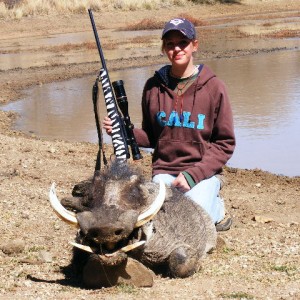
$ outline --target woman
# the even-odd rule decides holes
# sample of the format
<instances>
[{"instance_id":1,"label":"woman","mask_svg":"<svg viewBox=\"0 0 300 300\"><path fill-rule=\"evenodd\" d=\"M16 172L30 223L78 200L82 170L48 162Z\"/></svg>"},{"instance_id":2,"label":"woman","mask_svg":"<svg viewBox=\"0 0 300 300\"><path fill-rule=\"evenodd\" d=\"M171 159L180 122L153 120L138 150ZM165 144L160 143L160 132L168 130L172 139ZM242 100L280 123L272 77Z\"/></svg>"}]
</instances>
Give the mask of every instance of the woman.
<instances>
[{"instance_id":1,"label":"woman","mask_svg":"<svg viewBox=\"0 0 300 300\"><path fill-rule=\"evenodd\" d=\"M207 66L193 64L193 54L198 48L198 42L195 29L192 23L186 19L178 18L167 22L162 33L162 50L167 56L171 64L163 67L159 70L146 82L143 93L142 104L143 120L141 129L135 128L134 132L137 143L141 146L154 148L152 163L153 175L153 181L157 182L161 179L167 184L175 187L184 193L206 210L216 224L223 220L225 215L224 201L218 196L221 186L220 175L223 167L232 155L235 145L232 112L225 86ZM103 125L109 135L111 132L111 122L109 118L104 118ZM219 226L219 230L228 230L231 224L230 219L224 227Z\"/></svg>"}]
</instances>

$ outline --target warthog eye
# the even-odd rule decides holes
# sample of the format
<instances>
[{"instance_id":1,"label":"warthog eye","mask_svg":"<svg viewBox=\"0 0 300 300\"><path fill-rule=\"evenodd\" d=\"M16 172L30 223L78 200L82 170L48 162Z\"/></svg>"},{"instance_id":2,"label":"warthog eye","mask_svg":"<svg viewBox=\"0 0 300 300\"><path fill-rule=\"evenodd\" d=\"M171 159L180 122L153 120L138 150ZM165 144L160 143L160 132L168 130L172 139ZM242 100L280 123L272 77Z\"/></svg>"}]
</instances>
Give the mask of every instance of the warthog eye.
<instances>
[{"instance_id":1,"label":"warthog eye","mask_svg":"<svg viewBox=\"0 0 300 300\"><path fill-rule=\"evenodd\" d=\"M115 235L121 235L123 231L122 229L119 229L115 231Z\"/></svg>"},{"instance_id":2,"label":"warthog eye","mask_svg":"<svg viewBox=\"0 0 300 300\"><path fill-rule=\"evenodd\" d=\"M89 235L92 239L97 238L99 234L97 230L96 229L93 229L89 230Z\"/></svg>"}]
</instances>

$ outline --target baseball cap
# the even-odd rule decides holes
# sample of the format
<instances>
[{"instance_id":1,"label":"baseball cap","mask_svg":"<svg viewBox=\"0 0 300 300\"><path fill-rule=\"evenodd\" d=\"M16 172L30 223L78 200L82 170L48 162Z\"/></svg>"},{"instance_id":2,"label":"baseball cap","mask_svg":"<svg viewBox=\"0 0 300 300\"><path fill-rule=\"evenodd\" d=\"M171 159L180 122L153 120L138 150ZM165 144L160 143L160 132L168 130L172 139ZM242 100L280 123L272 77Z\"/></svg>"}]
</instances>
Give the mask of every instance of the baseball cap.
<instances>
[{"instance_id":1,"label":"baseball cap","mask_svg":"<svg viewBox=\"0 0 300 300\"><path fill-rule=\"evenodd\" d=\"M162 39L164 38L165 34L166 34L170 31L175 30L179 31L186 37L191 40L196 38L196 33L194 25L188 20L183 18L174 18L166 23L162 33Z\"/></svg>"}]
</instances>

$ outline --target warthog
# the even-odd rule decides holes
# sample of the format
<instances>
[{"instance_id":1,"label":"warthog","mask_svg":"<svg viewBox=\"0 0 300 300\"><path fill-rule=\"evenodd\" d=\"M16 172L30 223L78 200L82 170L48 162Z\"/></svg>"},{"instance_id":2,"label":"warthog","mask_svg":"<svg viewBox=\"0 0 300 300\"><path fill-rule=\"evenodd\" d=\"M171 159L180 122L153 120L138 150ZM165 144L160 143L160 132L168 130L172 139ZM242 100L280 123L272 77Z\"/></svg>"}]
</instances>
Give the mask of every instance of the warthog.
<instances>
[{"instance_id":1,"label":"warthog","mask_svg":"<svg viewBox=\"0 0 300 300\"><path fill-rule=\"evenodd\" d=\"M61 218L79 227L74 250L72 264L77 266L83 276L84 283L91 288L116 284L121 273L123 278L132 277L135 269L138 273L137 277L143 277L142 273L149 268L157 272L163 273L169 276L182 278L190 276L199 270L201 258L216 245L216 229L211 219L204 210L191 200L175 189L166 188L163 183L157 184L145 180L138 170L129 165L116 162L102 171L96 171L93 178L75 186L73 190L73 197L63 199L61 204L55 195L54 184L50 191L50 200L54 209ZM131 258L131 263L137 261L143 264L143 268L133 263L133 267L126 269ZM151 285L151 279L149 283L137 283L137 285Z\"/></svg>"}]
</instances>

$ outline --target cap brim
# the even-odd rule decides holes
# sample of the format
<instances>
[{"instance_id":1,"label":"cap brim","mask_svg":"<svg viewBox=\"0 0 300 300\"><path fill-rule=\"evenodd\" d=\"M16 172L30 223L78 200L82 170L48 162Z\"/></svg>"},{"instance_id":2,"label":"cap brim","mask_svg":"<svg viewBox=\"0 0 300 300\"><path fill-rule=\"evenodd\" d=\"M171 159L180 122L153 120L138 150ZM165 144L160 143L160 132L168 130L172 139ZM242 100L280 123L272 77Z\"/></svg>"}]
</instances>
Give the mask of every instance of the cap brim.
<instances>
[{"instance_id":1,"label":"cap brim","mask_svg":"<svg viewBox=\"0 0 300 300\"><path fill-rule=\"evenodd\" d=\"M163 39L165 35L171 31L179 31L181 33L187 38L192 40L193 38L194 37L190 37L182 30L177 28L173 29L175 28L171 28L163 32L161 39Z\"/></svg>"}]
</instances>

